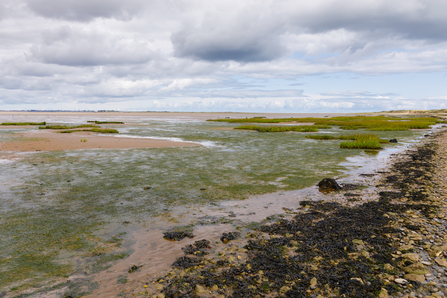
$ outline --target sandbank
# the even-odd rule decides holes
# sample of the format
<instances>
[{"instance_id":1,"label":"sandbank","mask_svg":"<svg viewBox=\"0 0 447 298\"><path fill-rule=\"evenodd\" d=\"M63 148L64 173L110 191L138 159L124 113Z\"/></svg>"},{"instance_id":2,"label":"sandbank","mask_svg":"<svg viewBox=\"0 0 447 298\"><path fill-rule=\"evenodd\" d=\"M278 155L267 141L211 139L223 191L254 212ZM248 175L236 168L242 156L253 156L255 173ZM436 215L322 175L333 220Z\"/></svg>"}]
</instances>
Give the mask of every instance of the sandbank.
<instances>
[{"instance_id":1,"label":"sandbank","mask_svg":"<svg viewBox=\"0 0 447 298\"><path fill-rule=\"evenodd\" d=\"M15 134L7 141L0 143L0 151L18 152L41 151L56 151L86 149L123 149L146 148L180 147L185 146L197 146L200 144L184 142L176 142L167 140L132 138L104 135L100 135L88 132L60 133L52 131L43 130L35 131L36 130Z\"/></svg>"}]
</instances>

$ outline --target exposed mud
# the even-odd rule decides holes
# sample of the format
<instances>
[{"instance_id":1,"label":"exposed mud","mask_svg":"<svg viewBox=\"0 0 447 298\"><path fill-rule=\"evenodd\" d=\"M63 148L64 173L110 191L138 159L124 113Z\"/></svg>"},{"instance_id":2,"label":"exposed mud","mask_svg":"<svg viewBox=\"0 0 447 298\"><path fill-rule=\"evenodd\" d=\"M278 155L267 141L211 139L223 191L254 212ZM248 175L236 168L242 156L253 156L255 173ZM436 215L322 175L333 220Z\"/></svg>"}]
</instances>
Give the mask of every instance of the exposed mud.
<instances>
[{"instance_id":1,"label":"exposed mud","mask_svg":"<svg viewBox=\"0 0 447 298\"><path fill-rule=\"evenodd\" d=\"M426 283L425 279L433 268L428 267L429 260L422 261L426 256L421 250L433 251L435 245L440 248L434 257L438 257L437 263L447 265L439 257L443 254L445 241L428 233L420 234L420 230L427 230L427 223L438 222L443 226L445 221L435 218L445 216L440 209L444 200L434 196L436 184L433 178L436 168L434 162L440 147L437 143L428 141L414 150L409 150L405 156L398 160L378 184L392 186L393 190L385 190L378 193L379 199L350 206L335 202L313 201L302 201L298 215L290 209L287 216L278 217L271 223L272 217L261 223L253 230L244 230L241 240L208 254L191 257L180 257L174 262L172 272L152 282L148 278L144 294L153 294L157 297L375 297L387 297L417 291L425 296L439 290L433 283ZM132 297L137 291L123 293L122 297Z\"/></svg>"}]
</instances>

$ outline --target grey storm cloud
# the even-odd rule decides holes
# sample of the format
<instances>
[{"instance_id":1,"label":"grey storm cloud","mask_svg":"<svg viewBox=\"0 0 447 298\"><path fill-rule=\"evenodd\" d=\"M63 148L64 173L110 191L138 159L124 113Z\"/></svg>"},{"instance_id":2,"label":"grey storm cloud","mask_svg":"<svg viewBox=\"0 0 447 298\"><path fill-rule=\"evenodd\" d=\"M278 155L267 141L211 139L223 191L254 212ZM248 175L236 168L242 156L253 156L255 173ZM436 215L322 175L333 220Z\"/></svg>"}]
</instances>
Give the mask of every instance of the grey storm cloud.
<instances>
[{"instance_id":1,"label":"grey storm cloud","mask_svg":"<svg viewBox=\"0 0 447 298\"><path fill-rule=\"evenodd\" d=\"M447 19L444 14L447 9L447 2L435 0L418 1L414 0L382 1L357 1L351 0L315 1L311 4L300 1L261 1L248 7L244 6L238 10L237 4L234 10L205 12L202 19L187 22L177 31L172 34L171 39L176 56L211 61L232 60L242 62L265 61L276 59L291 53L285 50L284 36L332 32L338 30L356 33L356 38L345 44L339 50L353 53L368 48L377 52L387 38L389 43L396 39L407 40L429 40L433 42L447 41ZM382 40L377 47L370 44L375 40Z\"/></svg>"},{"instance_id":2,"label":"grey storm cloud","mask_svg":"<svg viewBox=\"0 0 447 298\"><path fill-rule=\"evenodd\" d=\"M139 12L144 2L139 0L128 0L124 1L120 0L90 0L86 1L80 0L66 0L62 1L58 0L26 0L28 7L37 14L47 18L62 19L85 22L97 18L114 18L127 20L129 19Z\"/></svg>"},{"instance_id":3,"label":"grey storm cloud","mask_svg":"<svg viewBox=\"0 0 447 298\"><path fill-rule=\"evenodd\" d=\"M150 50L148 42L141 40L137 40L129 36L114 35L113 33L81 29L76 30L67 26L48 31L43 33L43 39L41 43L33 45L30 50L32 58L46 63L73 66L87 66L117 64L133 64L146 62L154 56L154 52Z\"/></svg>"}]
</instances>

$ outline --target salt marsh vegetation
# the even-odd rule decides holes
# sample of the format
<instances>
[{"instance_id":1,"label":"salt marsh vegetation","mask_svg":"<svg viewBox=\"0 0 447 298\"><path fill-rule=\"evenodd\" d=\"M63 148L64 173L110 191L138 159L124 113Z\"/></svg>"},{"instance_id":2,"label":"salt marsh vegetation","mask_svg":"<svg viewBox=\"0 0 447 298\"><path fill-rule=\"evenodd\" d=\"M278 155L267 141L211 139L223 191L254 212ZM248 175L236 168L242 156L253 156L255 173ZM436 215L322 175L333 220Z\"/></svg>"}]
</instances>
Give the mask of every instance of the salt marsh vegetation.
<instances>
[{"instance_id":1,"label":"salt marsh vegetation","mask_svg":"<svg viewBox=\"0 0 447 298\"><path fill-rule=\"evenodd\" d=\"M0 125L11 126L33 126L42 125L46 125L46 122L3 122L5 123L1 123Z\"/></svg>"},{"instance_id":2,"label":"salt marsh vegetation","mask_svg":"<svg viewBox=\"0 0 447 298\"><path fill-rule=\"evenodd\" d=\"M235 129L244 130L254 130L260 132L318 132L319 129L330 129L331 127L332 126L312 125L290 126L267 126L245 125L243 126L235 127Z\"/></svg>"},{"instance_id":3,"label":"salt marsh vegetation","mask_svg":"<svg viewBox=\"0 0 447 298\"><path fill-rule=\"evenodd\" d=\"M56 130L65 129L69 129L86 128L99 128L99 126L90 124L85 124L81 125L72 126L66 125L48 125L39 127L39 129L51 129Z\"/></svg>"},{"instance_id":4,"label":"salt marsh vegetation","mask_svg":"<svg viewBox=\"0 0 447 298\"><path fill-rule=\"evenodd\" d=\"M208 121L235 123L288 123L292 122L303 123L314 123L314 125L333 126L337 126L341 129L350 130L364 129L370 131L403 131L411 129L429 129L431 125L438 123L443 123L445 122L437 118L429 117L407 117L385 116L341 116L343 117L321 118L308 117L306 118L275 118L271 119L263 118L224 119L213 119Z\"/></svg>"},{"instance_id":5,"label":"salt marsh vegetation","mask_svg":"<svg viewBox=\"0 0 447 298\"><path fill-rule=\"evenodd\" d=\"M373 134L355 134L351 135L340 135L336 136L332 135L307 135L306 138L320 140L351 140L354 142L343 142L340 144L340 148L353 149L382 149L381 144L391 143L388 140L380 139L377 135Z\"/></svg>"},{"instance_id":6,"label":"salt marsh vegetation","mask_svg":"<svg viewBox=\"0 0 447 298\"><path fill-rule=\"evenodd\" d=\"M91 121L87 121L88 123L103 124L124 124L124 122L120 121L102 121L95 120Z\"/></svg>"}]
</instances>

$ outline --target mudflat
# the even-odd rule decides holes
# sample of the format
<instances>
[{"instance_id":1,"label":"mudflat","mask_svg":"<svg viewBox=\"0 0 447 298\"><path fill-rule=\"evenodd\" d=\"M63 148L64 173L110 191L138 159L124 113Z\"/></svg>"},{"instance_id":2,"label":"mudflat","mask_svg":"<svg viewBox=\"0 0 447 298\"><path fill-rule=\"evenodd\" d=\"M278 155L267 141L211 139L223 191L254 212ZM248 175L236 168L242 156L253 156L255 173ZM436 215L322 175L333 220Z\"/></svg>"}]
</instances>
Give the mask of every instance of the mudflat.
<instances>
[{"instance_id":1,"label":"mudflat","mask_svg":"<svg viewBox=\"0 0 447 298\"><path fill-rule=\"evenodd\" d=\"M84 131L85 132L64 133L60 133L52 131L35 130L16 134L10 137L8 141L0 143L0 151L22 152L37 151L58 151L84 149L120 149L143 148L158 148L169 147L192 146L199 146L195 143L179 142L146 138L143 139L114 136L106 136Z\"/></svg>"}]
</instances>

